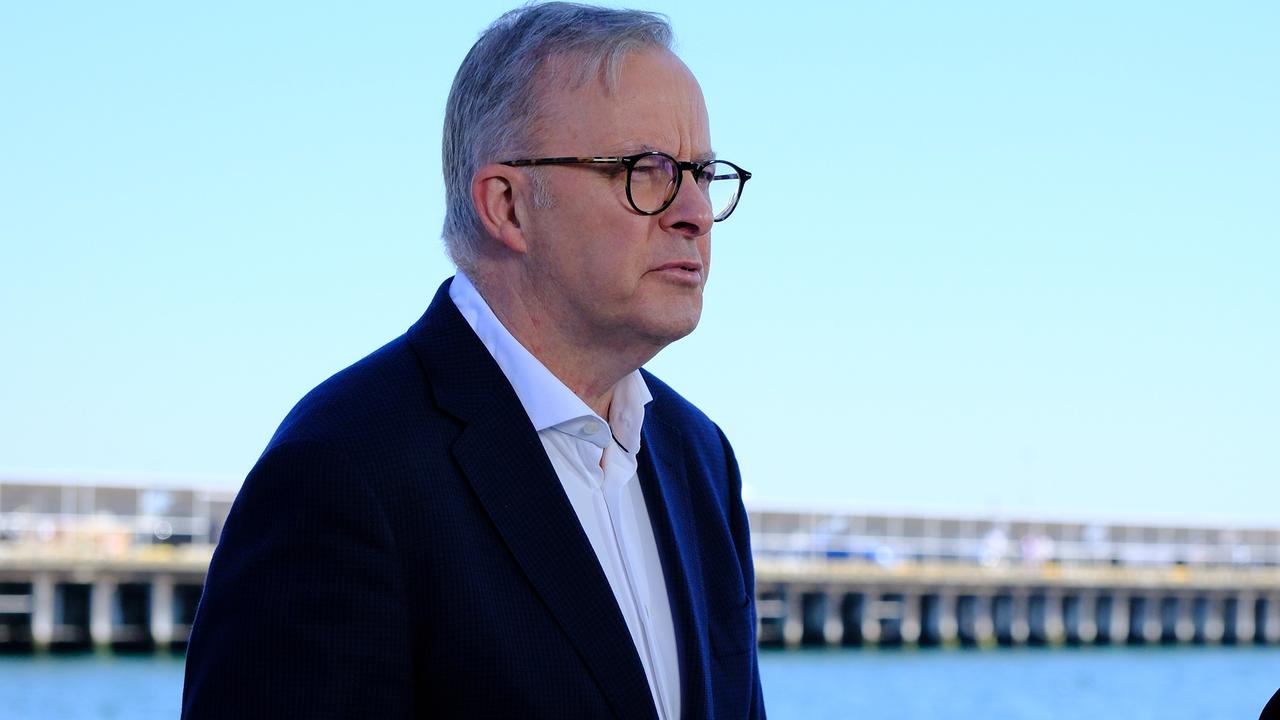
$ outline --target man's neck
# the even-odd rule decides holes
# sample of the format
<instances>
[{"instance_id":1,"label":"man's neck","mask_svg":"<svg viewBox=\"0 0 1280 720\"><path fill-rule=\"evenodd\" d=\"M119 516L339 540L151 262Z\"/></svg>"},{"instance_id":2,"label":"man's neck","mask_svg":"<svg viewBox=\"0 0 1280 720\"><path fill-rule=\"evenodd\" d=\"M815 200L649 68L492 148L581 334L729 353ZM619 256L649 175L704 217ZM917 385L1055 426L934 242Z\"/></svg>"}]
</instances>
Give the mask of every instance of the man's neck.
<instances>
[{"instance_id":1,"label":"man's neck","mask_svg":"<svg viewBox=\"0 0 1280 720\"><path fill-rule=\"evenodd\" d=\"M498 319L513 337L594 412L607 421L615 388L620 381L648 361L658 351L633 343L621 342L614 345L591 344L581 342L588 333L576 332L575 328L561 321L556 313L540 306L534 293L522 292L517 284L504 282L481 272L473 274L469 272L467 276Z\"/></svg>"}]
</instances>

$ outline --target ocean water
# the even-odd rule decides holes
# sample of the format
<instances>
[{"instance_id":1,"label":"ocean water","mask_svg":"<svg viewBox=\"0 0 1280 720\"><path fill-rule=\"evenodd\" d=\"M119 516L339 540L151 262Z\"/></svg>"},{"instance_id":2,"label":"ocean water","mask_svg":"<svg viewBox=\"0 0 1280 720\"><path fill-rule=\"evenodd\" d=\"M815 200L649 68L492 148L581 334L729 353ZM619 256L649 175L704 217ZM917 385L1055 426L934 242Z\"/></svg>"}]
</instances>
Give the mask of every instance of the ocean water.
<instances>
[{"instance_id":1,"label":"ocean water","mask_svg":"<svg viewBox=\"0 0 1280 720\"><path fill-rule=\"evenodd\" d=\"M775 720L841 718L900 720L951 718L1077 719L1252 720L1280 684L1280 648L1162 647L1120 648L1061 649L763 651L761 669L769 716ZM78 656L0 657L0 719L144 720L178 717L183 671L183 658L169 655L144 656L82 655Z\"/></svg>"},{"instance_id":2,"label":"ocean water","mask_svg":"<svg viewBox=\"0 0 1280 720\"><path fill-rule=\"evenodd\" d=\"M1280 647L1088 647L969 650L836 650L764 652L761 657L761 674L771 719L876 718L904 720L947 718L1005 718L1034 720L1117 719L1253 720L1280 684Z\"/></svg>"}]
</instances>

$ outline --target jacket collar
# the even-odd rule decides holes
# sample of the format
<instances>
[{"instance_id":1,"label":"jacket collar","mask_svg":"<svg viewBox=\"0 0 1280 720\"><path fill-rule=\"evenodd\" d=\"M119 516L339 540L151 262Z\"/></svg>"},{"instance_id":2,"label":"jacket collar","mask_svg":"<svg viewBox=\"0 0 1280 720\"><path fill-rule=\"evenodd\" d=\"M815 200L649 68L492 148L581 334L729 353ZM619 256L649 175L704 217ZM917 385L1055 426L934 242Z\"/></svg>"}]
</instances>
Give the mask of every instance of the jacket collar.
<instances>
[{"instance_id":1,"label":"jacket collar","mask_svg":"<svg viewBox=\"0 0 1280 720\"><path fill-rule=\"evenodd\" d=\"M504 375L450 299L448 280L440 288L424 316L407 332L407 339L419 359L436 405L463 423L463 428L450 450L495 528L530 582L575 647L618 717L657 717L644 671L606 578L524 408Z\"/></svg>"},{"instance_id":2,"label":"jacket collar","mask_svg":"<svg viewBox=\"0 0 1280 720\"><path fill-rule=\"evenodd\" d=\"M687 717L706 717L710 672L707 639L707 612L696 531L696 522L686 470L684 438L676 427L663 421L656 411L647 416L643 432L644 438L638 458L638 472L665 575L669 600L674 622L681 666L682 690L681 713ZM646 382L650 376L642 370ZM650 409L658 411L655 403Z\"/></svg>"}]
</instances>

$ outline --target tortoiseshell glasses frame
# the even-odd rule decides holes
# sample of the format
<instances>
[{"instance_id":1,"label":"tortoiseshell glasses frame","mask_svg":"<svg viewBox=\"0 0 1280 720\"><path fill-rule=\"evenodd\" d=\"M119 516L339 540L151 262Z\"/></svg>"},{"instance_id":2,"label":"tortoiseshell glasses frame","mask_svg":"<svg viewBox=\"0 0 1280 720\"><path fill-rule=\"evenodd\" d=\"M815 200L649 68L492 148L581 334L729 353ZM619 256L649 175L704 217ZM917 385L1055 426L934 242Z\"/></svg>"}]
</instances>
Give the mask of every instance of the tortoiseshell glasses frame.
<instances>
[{"instance_id":1,"label":"tortoiseshell glasses frame","mask_svg":"<svg viewBox=\"0 0 1280 720\"><path fill-rule=\"evenodd\" d=\"M662 213L673 203L679 192L685 171L690 172L704 194L712 204L715 222L726 220L736 207L746 182L753 174L733 163L724 160L680 161L662 151L648 151L624 156L583 156L551 157L511 160L499 163L513 167L544 166L548 165L605 164L621 166L626 170L626 196L632 208L641 215L652 216ZM651 176L646 180L636 181L637 173Z\"/></svg>"}]
</instances>

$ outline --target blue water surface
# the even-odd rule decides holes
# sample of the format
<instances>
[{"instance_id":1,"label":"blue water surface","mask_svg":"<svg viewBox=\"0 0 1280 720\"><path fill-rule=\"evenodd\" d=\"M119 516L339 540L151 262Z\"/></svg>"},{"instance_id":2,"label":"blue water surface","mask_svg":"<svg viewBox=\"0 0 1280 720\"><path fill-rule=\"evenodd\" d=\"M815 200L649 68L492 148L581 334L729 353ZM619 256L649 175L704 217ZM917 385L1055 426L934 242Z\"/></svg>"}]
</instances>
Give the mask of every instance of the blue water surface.
<instances>
[{"instance_id":1,"label":"blue water surface","mask_svg":"<svg viewBox=\"0 0 1280 720\"><path fill-rule=\"evenodd\" d=\"M1007 718L1032 720L1107 719L1211 720L1216 718L1253 720L1280 683L1280 648L1235 647L1117 648L952 650L821 650L761 652L761 670L769 716L775 720L843 718L909 720L944 718ZM0 719L143 720L178 717L184 665L180 656L165 655L133 657L101 655L0 657Z\"/></svg>"},{"instance_id":2,"label":"blue water surface","mask_svg":"<svg viewBox=\"0 0 1280 720\"><path fill-rule=\"evenodd\" d=\"M1037 720L1158 718L1162 720L1254 719L1280 683L1280 649L1248 647L1043 648L973 650L853 650L765 651L761 657L761 673L771 719L872 718L907 720L942 718L1008 718Z\"/></svg>"}]
</instances>

